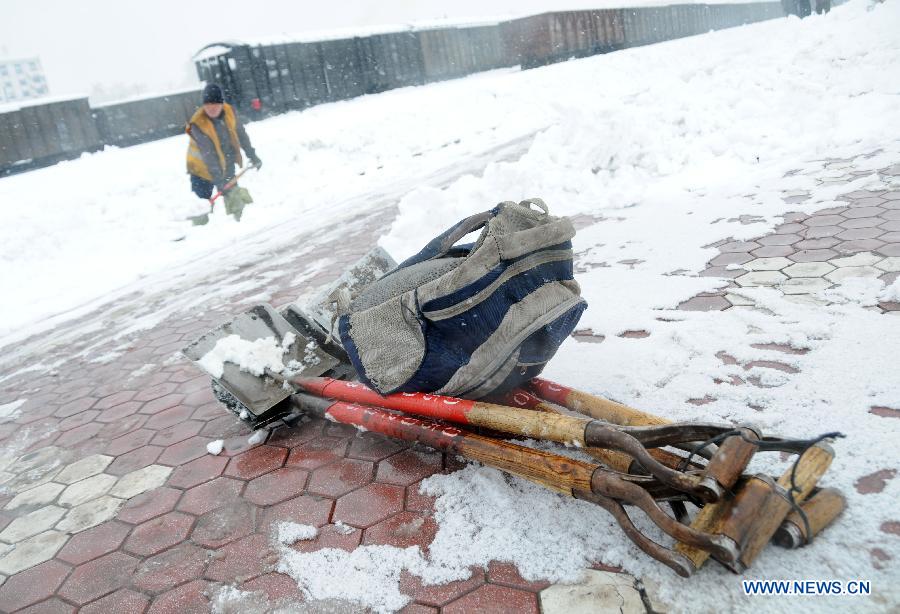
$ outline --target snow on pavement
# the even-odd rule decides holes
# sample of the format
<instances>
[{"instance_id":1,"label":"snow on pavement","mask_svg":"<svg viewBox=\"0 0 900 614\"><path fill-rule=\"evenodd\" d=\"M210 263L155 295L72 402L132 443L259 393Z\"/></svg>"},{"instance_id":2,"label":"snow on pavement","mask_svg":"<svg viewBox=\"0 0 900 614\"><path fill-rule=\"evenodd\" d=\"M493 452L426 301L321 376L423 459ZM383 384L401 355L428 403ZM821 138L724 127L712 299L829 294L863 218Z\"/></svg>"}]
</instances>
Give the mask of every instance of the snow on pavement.
<instances>
[{"instance_id":1,"label":"snow on pavement","mask_svg":"<svg viewBox=\"0 0 900 614\"><path fill-rule=\"evenodd\" d=\"M872 581L872 598L746 598L738 578L712 565L685 582L637 550L604 512L479 466L427 480L423 488L435 496L439 529L426 558L418 549L365 546L352 551L283 552L280 566L314 599L349 598L383 612L405 604L397 583L403 568L433 583L466 577L469 566L499 560L514 562L526 579L575 580L592 560L620 566L643 580L672 611L825 610L887 610L900 604L895 571L873 567L868 551L876 546L893 559L900 557L899 540L878 530L891 516L900 483L891 480L880 494L854 498L853 480L895 458L896 427L868 413L870 405L900 406L900 378L893 367L900 338L900 319L866 310L873 296L897 290L848 280L826 308L792 303L772 288L742 288L759 307L706 313L674 311L678 303L726 282L696 275L717 252L704 246L728 237L740 240L765 234L789 210L809 212L828 207L843 192L887 187L874 170L900 161L900 139L886 127L900 125L896 68L900 63L900 4L855 0L825 16L774 21L528 71L502 71L333 104L252 124L249 130L266 165L247 185L256 199L239 225L218 216L205 228L176 221L191 207L186 178L180 172L183 138L93 156L0 181L0 202L17 204L0 212L7 233L0 248L2 282L16 288L16 304L4 303L1 336L37 329L36 318L90 301L127 283L162 279L174 265L213 266L213 254L239 251L247 243L290 241L270 229L278 222L352 213L334 203L352 203L354 195L376 193L405 179L460 164L474 153L538 132L521 158L489 165L482 176L465 175L444 188L411 189L399 202L399 216L381 243L399 260L459 218L502 201L542 196L555 214L590 215L598 222L580 231L575 242L588 309L579 325L607 338L602 344L565 343L546 376L678 420L697 418L758 423L767 431L801 438L836 429L846 432L826 481L850 497L849 510L811 547L792 552L768 548L745 576L750 579L863 579ZM751 347L773 343L810 350L787 358L798 373L757 373L769 387L717 386L714 380L745 371L716 357L722 351L743 361L772 359L772 351ZM818 186L823 158L848 158L857 170L872 170L846 186ZM777 472L787 466L778 456L754 459L754 470ZM809 190L813 197L802 204L784 204L784 192ZM650 335L639 341L616 336L626 330L644 330ZM183 308L201 296L159 298ZM686 402L712 394L715 400L701 407ZM741 214L760 221L741 225Z\"/></svg>"}]
</instances>

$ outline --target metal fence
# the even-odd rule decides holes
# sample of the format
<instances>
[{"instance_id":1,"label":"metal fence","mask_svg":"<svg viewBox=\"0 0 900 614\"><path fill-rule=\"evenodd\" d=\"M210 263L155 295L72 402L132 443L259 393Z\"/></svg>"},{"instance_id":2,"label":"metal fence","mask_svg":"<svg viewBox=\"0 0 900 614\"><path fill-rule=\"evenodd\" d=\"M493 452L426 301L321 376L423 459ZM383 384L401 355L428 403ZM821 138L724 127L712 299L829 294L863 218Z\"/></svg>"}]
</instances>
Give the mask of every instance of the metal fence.
<instances>
[{"instance_id":1,"label":"metal fence","mask_svg":"<svg viewBox=\"0 0 900 614\"><path fill-rule=\"evenodd\" d=\"M245 121L319 104L402 87L449 79L487 70L520 65L523 69L785 16L781 2L756 2L743 4L689 5L553 12L493 24L409 30L340 39L260 45L224 45L219 53L207 53L195 62L200 80L222 84L226 100L237 107ZM0 115L0 175L52 164L109 145L126 146L179 134L199 103L199 90L89 108L87 98L31 105Z\"/></svg>"}]
</instances>

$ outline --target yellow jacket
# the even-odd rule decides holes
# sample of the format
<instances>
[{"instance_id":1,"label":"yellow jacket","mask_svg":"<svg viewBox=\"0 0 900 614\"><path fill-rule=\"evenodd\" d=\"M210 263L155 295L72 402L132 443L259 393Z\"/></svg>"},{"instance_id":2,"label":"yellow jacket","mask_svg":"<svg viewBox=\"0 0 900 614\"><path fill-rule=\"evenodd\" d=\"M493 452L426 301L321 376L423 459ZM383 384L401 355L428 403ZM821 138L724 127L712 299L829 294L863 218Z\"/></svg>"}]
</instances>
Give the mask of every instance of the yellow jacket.
<instances>
[{"instance_id":1,"label":"yellow jacket","mask_svg":"<svg viewBox=\"0 0 900 614\"><path fill-rule=\"evenodd\" d=\"M225 168L225 157L215 127L201 106L194 114L186 126L185 132L191 137L187 153L187 169L190 174L210 181L214 180L212 173L204 161L197 143L191 134L191 130L199 130L212 141L219 161L220 170ZM238 127L237 118L232 106L226 103L223 107L224 120L228 131L238 167L242 166L243 162L240 151L240 144L238 136Z\"/></svg>"}]
</instances>

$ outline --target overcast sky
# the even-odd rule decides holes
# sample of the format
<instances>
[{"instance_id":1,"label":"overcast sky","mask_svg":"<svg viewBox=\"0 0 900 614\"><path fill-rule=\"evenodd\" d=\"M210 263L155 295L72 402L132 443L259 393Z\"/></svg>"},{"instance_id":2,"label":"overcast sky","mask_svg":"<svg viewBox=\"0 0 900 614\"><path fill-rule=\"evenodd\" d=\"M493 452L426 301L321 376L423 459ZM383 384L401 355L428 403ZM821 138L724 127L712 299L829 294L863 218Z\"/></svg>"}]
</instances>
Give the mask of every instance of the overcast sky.
<instances>
[{"instance_id":1,"label":"overcast sky","mask_svg":"<svg viewBox=\"0 0 900 614\"><path fill-rule=\"evenodd\" d=\"M112 98L125 94L162 91L188 86L198 82L190 56L207 43L325 29L413 22L439 18L462 19L533 13L570 8L608 6L613 0L568 0L560 3L550 0L337 0L313 2L298 0L209 0L201 3L182 0L154 0L143 2L120 0L0 0L0 58L40 57L52 96L93 93L96 99Z\"/></svg>"}]
</instances>

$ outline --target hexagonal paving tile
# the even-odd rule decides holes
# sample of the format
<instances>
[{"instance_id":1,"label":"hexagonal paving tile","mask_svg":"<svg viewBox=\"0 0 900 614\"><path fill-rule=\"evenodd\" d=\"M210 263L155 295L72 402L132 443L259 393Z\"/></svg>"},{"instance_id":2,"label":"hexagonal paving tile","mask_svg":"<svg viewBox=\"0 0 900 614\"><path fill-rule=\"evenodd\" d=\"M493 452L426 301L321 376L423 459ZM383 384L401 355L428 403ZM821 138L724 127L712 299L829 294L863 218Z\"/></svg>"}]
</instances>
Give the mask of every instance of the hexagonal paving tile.
<instances>
[{"instance_id":1,"label":"hexagonal paving tile","mask_svg":"<svg viewBox=\"0 0 900 614\"><path fill-rule=\"evenodd\" d=\"M137 588L154 593L165 591L185 582L200 577L206 565L209 555L207 551L189 543L182 543L169 550L154 556L142 562L136 571L132 581ZM250 561L255 553L247 553L250 555L244 562Z\"/></svg>"},{"instance_id":2,"label":"hexagonal paving tile","mask_svg":"<svg viewBox=\"0 0 900 614\"><path fill-rule=\"evenodd\" d=\"M132 590L122 588L111 594L90 603L79 610L79 614L109 614L115 612L129 613L136 612L143 612L149 603L149 599L145 596Z\"/></svg>"},{"instance_id":3,"label":"hexagonal paving tile","mask_svg":"<svg viewBox=\"0 0 900 614\"><path fill-rule=\"evenodd\" d=\"M68 540L69 536L60 531L50 530L22 541L17 544L15 548L0 557L0 573L7 575L12 575L51 559Z\"/></svg>"},{"instance_id":4,"label":"hexagonal paving tile","mask_svg":"<svg viewBox=\"0 0 900 614\"><path fill-rule=\"evenodd\" d=\"M793 262L783 257L769 257L765 258L758 258L748 262L743 265L744 268L751 271L776 271L793 264Z\"/></svg>"},{"instance_id":5,"label":"hexagonal paving tile","mask_svg":"<svg viewBox=\"0 0 900 614\"><path fill-rule=\"evenodd\" d=\"M446 605L441 609L442 613L451 614L466 614L470 612L498 613L509 612L538 614L541 610L538 606L537 594L505 586L486 584ZM577 612L577 610L569 610L568 612Z\"/></svg>"},{"instance_id":6,"label":"hexagonal paving tile","mask_svg":"<svg viewBox=\"0 0 900 614\"><path fill-rule=\"evenodd\" d=\"M156 488L163 485L173 469L169 467L161 465L151 465L122 476L110 491L110 495L121 497L127 499L149 490Z\"/></svg>"},{"instance_id":7,"label":"hexagonal paving tile","mask_svg":"<svg viewBox=\"0 0 900 614\"><path fill-rule=\"evenodd\" d=\"M805 220L801 223L809 227L834 226L838 225L846 219L840 215L816 215Z\"/></svg>"},{"instance_id":8,"label":"hexagonal paving tile","mask_svg":"<svg viewBox=\"0 0 900 614\"><path fill-rule=\"evenodd\" d=\"M842 213L841 215L849 219L858 218L874 217L884 213L885 210L880 207L874 206L871 207L864 206L860 207L853 207Z\"/></svg>"},{"instance_id":9,"label":"hexagonal paving tile","mask_svg":"<svg viewBox=\"0 0 900 614\"><path fill-rule=\"evenodd\" d=\"M217 551L205 574L206 578L217 581L230 583L242 581L262 575L266 571L268 564L265 560L274 554L269 544L267 536L259 534L253 534L228 545Z\"/></svg>"},{"instance_id":10,"label":"hexagonal paving tile","mask_svg":"<svg viewBox=\"0 0 900 614\"><path fill-rule=\"evenodd\" d=\"M63 519L56 525L56 529L62 531L73 534L97 525L114 517L124 500L116 497L108 496L103 496L72 508Z\"/></svg>"},{"instance_id":11,"label":"hexagonal paving tile","mask_svg":"<svg viewBox=\"0 0 900 614\"><path fill-rule=\"evenodd\" d=\"M830 236L828 237L814 238L806 239L797 243L793 247L797 250L820 249L830 248L833 247L841 242L841 239Z\"/></svg>"},{"instance_id":12,"label":"hexagonal paving tile","mask_svg":"<svg viewBox=\"0 0 900 614\"><path fill-rule=\"evenodd\" d=\"M587 612L614 611L624 614L644 614L645 610L640 594L635 587L635 579L630 575L593 570L588 570L584 582L570 585L557 584L543 590L540 594L541 611L545 614L563 614Z\"/></svg>"},{"instance_id":13,"label":"hexagonal paving tile","mask_svg":"<svg viewBox=\"0 0 900 614\"><path fill-rule=\"evenodd\" d=\"M289 452L284 448L266 445L260 445L231 459L225 471L225 475L246 479L252 479L281 467L285 462Z\"/></svg>"},{"instance_id":14,"label":"hexagonal paving tile","mask_svg":"<svg viewBox=\"0 0 900 614\"><path fill-rule=\"evenodd\" d=\"M801 240L800 235L790 233L788 234L780 234L768 235L757 240L757 242L764 246L785 245L790 245Z\"/></svg>"},{"instance_id":15,"label":"hexagonal paving tile","mask_svg":"<svg viewBox=\"0 0 900 614\"><path fill-rule=\"evenodd\" d=\"M874 264L875 267L882 270L886 272L900 272L900 257L887 257L882 260Z\"/></svg>"},{"instance_id":16,"label":"hexagonal paving tile","mask_svg":"<svg viewBox=\"0 0 900 614\"><path fill-rule=\"evenodd\" d=\"M104 471L109 464L114 460L114 457L100 454L94 454L69 465L56 475L53 481L64 484L71 484L80 480L91 477Z\"/></svg>"},{"instance_id":17,"label":"hexagonal paving tile","mask_svg":"<svg viewBox=\"0 0 900 614\"><path fill-rule=\"evenodd\" d=\"M776 271L754 271L741 276L735 279L736 283L741 286L772 286L784 281L788 278L781 273Z\"/></svg>"},{"instance_id":18,"label":"hexagonal paving tile","mask_svg":"<svg viewBox=\"0 0 900 614\"><path fill-rule=\"evenodd\" d=\"M442 470L442 455L439 453L408 449L381 461L378 465L377 475L376 479L380 482L408 486Z\"/></svg>"},{"instance_id":19,"label":"hexagonal paving tile","mask_svg":"<svg viewBox=\"0 0 900 614\"><path fill-rule=\"evenodd\" d=\"M171 512L162 516L155 518L136 527L128 538L124 545L126 551L142 556L149 556L160 552L183 541L189 535L194 524L195 517L177 512Z\"/></svg>"},{"instance_id":20,"label":"hexagonal paving tile","mask_svg":"<svg viewBox=\"0 0 900 614\"><path fill-rule=\"evenodd\" d=\"M808 277L798 277L796 278L791 278L778 285L778 289L785 293L790 295L811 294L827 289L833 285L831 281L818 277L814 278Z\"/></svg>"},{"instance_id":21,"label":"hexagonal paving tile","mask_svg":"<svg viewBox=\"0 0 900 614\"><path fill-rule=\"evenodd\" d=\"M812 249L810 250L802 250L788 255L789 259L795 262L824 262L838 256L838 252L833 249Z\"/></svg>"},{"instance_id":22,"label":"hexagonal paving tile","mask_svg":"<svg viewBox=\"0 0 900 614\"><path fill-rule=\"evenodd\" d=\"M60 495L58 501L59 504L67 507L73 507L99 497L107 493L118 480L116 476L101 473L69 485Z\"/></svg>"},{"instance_id":23,"label":"hexagonal paving tile","mask_svg":"<svg viewBox=\"0 0 900 614\"><path fill-rule=\"evenodd\" d=\"M74 565L79 565L114 551L118 549L131 529L129 525L115 521L109 521L81 532L71 538L57 555L58 559Z\"/></svg>"},{"instance_id":24,"label":"hexagonal paving tile","mask_svg":"<svg viewBox=\"0 0 900 614\"><path fill-rule=\"evenodd\" d=\"M189 462L176 468L170 476L168 481L169 485L180 488L190 488L211 480L219 476L222 472L230 459L218 456L208 455Z\"/></svg>"},{"instance_id":25,"label":"hexagonal paving tile","mask_svg":"<svg viewBox=\"0 0 900 614\"><path fill-rule=\"evenodd\" d=\"M14 519L0 534L0 540L9 543L15 543L39 534L53 527L65 514L67 510L63 508L51 505L39 509L24 516Z\"/></svg>"},{"instance_id":26,"label":"hexagonal paving tile","mask_svg":"<svg viewBox=\"0 0 900 614\"><path fill-rule=\"evenodd\" d=\"M16 575L5 582L0 590L0 611L7 612L17 611L31 604L39 602L51 596L62 583L69 571L68 567L56 561L48 561ZM26 612L37 612L38 605L35 609L30 609Z\"/></svg>"},{"instance_id":27,"label":"hexagonal paving tile","mask_svg":"<svg viewBox=\"0 0 900 614\"><path fill-rule=\"evenodd\" d=\"M120 520L133 524L140 524L150 519L173 510L179 499L182 495L181 491L172 488L162 487L141 494L129 500L119 511L117 516Z\"/></svg>"},{"instance_id":28,"label":"hexagonal paving tile","mask_svg":"<svg viewBox=\"0 0 900 614\"><path fill-rule=\"evenodd\" d=\"M846 220L840 224L841 227L847 229L869 228L878 226L884 221L879 217L870 217L866 218L855 218Z\"/></svg>"},{"instance_id":29,"label":"hexagonal paving tile","mask_svg":"<svg viewBox=\"0 0 900 614\"><path fill-rule=\"evenodd\" d=\"M808 262L804 263L796 263L783 269L781 272L791 277L821 277L829 273L835 269L835 266L826 262Z\"/></svg>"},{"instance_id":30,"label":"hexagonal paving tile","mask_svg":"<svg viewBox=\"0 0 900 614\"><path fill-rule=\"evenodd\" d=\"M61 491L65 489L64 485L52 483L47 483L25 491L20 493L7 503L5 508L10 510L27 506L44 506L54 501Z\"/></svg>"},{"instance_id":31,"label":"hexagonal paving tile","mask_svg":"<svg viewBox=\"0 0 900 614\"><path fill-rule=\"evenodd\" d=\"M257 509L245 500L239 500L228 506L220 507L204 514L199 518L191 534L191 538L194 543L209 548L217 548L248 535L253 532Z\"/></svg>"},{"instance_id":32,"label":"hexagonal paving tile","mask_svg":"<svg viewBox=\"0 0 900 614\"><path fill-rule=\"evenodd\" d=\"M269 505L289 499L303 492L308 476L308 472L294 467L283 467L253 480L248 483L244 496L248 500L259 505Z\"/></svg>"},{"instance_id":33,"label":"hexagonal paving tile","mask_svg":"<svg viewBox=\"0 0 900 614\"><path fill-rule=\"evenodd\" d=\"M263 519L259 527L259 531L266 533L272 530L272 525L280 522L287 521L320 527L328 523L333 503L332 499L309 495L301 495L266 509Z\"/></svg>"},{"instance_id":34,"label":"hexagonal paving tile","mask_svg":"<svg viewBox=\"0 0 900 614\"><path fill-rule=\"evenodd\" d=\"M65 599L80 605L88 603L127 585L138 563L138 559L119 552L115 552L81 565L74 570L63 585L58 594Z\"/></svg>"},{"instance_id":35,"label":"hexagonal paving tile","mask_svg":"<svg viewBox=\"0 0 900 614\"><path fill-rule=\"evenodd\" d=\"M232 505L240 499L240 494L245 485L244 481L221 477L192 488L185 492L178 504L177 509L191 514L200 515L219 507Z\"/></svg>"},{"instance_id":36,"label":"hexagonal paving tile","mask_svg":"<svg viewBox=\"0 0 900 614\"><path fill-rule=\"evenodd\" d=\"M878 238L885 234L885 231L877 227L875 228L858 228L845 230L837 235L836 238L843 240L870 239Z\"/></svg>"},{"instance_id":37,"label":"hexagonal paving tile","mask_svg":"<svg viewBox=\"0 0 900 614\"><path fill-rule=\"evenodd\" d=\"M353 459L341 459L340 461L318 468L312 472L307 489L309 493L318 494L330 497L338 497L372 481L374 476L374 466L372 462Z\"/></svg>"},{"instance_id":38,"label":"hexagonal paving tile","mask_svg":"<svg viewBox=\"0 0 900 614\"><path fill-rule=\"evenodd\" d=\"M371 526L398 512L403 509L404 487L378 483L373 483L340 498L336 503L333 518L353 526L364 528Z\"/></svg>"},{"instance_id":39,"label":"hexagonal paving tile","mask_svg":"<svg viewBox=\"0 0 900 614\"><path fill-rule=\"evenodd\" d=\"M851 266L849 267L841 267L826 275L825 278L836 283L852 277L870 278L873 279L878 278L883 272L873 266Z\"/></svg>"}]
</instances>

